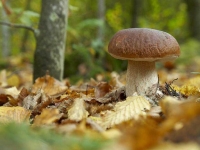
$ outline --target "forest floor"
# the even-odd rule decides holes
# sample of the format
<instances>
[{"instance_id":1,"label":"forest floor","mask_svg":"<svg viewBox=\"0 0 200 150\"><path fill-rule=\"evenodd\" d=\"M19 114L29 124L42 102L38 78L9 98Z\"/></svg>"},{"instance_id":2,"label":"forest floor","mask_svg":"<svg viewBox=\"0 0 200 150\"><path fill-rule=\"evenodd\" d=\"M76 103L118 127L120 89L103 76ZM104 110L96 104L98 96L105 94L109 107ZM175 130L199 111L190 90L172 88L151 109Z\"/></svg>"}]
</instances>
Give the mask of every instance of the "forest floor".
<instances>
[{"instance_id":1,"label":"forest floor","mask_svg":"<svg viewBox=\"0 0 200 150\"><path fill-rule=\"evenodd\" d=\"M150 103L147 98L136 94L126 98L125 91L125 73L119 74L115 72L109 73L110 79L107 83L104 79L104 74L96 76L97 78L86 81L80 81L73 85L70 83L70 79L66 79L61 82L48 75L37 79L32 85L32 66L28 63L19 63L13 59L12 68L18 68L13 71L6 69L0 71L0 144L1 150L9 149L32 150L41 149L54 150L74 150L95 149L106 150L110 149L121 150L143 150L147 149L156 150L169 150L174 149L178 150L189 149L195 150L200 148L200 142L199 137L200 133L200 129L199 125L200 121L200 86L199 59L194 59L194 62L187 66L181 65L176 65L173 63L165 63L161 69L158 69L159 81L159 89L162 94L155 96L155 104Z\"/></svg>"}]
</instances>

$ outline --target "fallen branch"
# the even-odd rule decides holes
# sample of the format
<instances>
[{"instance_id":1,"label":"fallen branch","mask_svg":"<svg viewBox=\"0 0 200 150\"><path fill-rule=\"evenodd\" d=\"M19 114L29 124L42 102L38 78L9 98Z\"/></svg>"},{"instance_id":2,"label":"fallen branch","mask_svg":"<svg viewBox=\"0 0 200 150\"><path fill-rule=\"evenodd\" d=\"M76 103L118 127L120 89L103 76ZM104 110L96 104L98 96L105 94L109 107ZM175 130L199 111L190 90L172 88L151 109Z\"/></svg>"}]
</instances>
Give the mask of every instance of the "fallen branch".
<instances>
[{"instance_id":1,"label":"fallen branch","mask_svg":"<svg viewBox=\"0 0 200 150\"><path fill-rule=\"evenodd\" d=\"M33 32L34 34L35 36L36 34L36 29L32 28L32 27L20 24L15 24L6 22L0 21L0 24L3 25L15 28L23 28Z\"/></svg>"}]
</instances>

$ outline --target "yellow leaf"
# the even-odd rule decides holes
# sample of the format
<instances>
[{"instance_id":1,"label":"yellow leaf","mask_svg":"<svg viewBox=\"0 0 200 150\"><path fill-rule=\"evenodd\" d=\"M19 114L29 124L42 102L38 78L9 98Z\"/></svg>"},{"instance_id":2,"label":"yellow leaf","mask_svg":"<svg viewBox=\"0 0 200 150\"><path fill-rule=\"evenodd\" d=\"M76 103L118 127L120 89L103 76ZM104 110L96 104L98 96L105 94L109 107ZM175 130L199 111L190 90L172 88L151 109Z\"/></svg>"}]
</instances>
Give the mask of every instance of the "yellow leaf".
<instances>
[{"instance_id":1,"label":"yellow leaf","mask_svg":"<svg viewBox=\"0 0 200 150\"><path fill-rule=\"evenodd\" d=\"M39 90L43 89L41 90L43 90L45 94L50 95L54 95L64 92L69 88L63 84L65 83L63 83L57 80L49 75L45 75L44 77L39 77L41 78L36 79L35 83L32 88L32 92L35 93Z\"/></svg>"},{"instance_id":2,"label":"yellow leaf","mask_svg":"<svg viewBox=\"0 0 200 150\"><path fill-rule=\"evenodd\" d=\"M137 118L141 115L146 115L146 114L145 110L149 110L151 106L150 105L149 101L144 98L145 97L139 96L130 96L132 97L127 97L127 99L125 101L117 103L115 106L113 111L108 111L105 113L101 123L102 127L107 128L111 127L115 125L123 122L134 118L135 119L139 119Z\"/></svg>"},{"instance_id":3,"label":"yellow leaf","mask_svg":"<svg viewBox=\"0 0 200 150\"><path fill-rule=\"evenodd\" d=\"M7 80L6 70L2 70L0 73L0 86L3 87L4 87L8 85Z\"/></svg>"},{"instance_id":4,"label":"yellow leaf","mask_svg":"<svg viewBox=\"0 0 200 150\"><path fill-rule=\"evenodd\" d=\"M68 116L70 120L79 121L80 121L85 118L87 118L87 117L89 113L86 111L84 101L82 98L76 98L74 101L74 102L72 106L68 111Z\"/></svg>"},{"instance_id":5,"label":"yellow leaf","mask_svg":"<svg viewBox=\"0 0 200 150\"><path fill-rule=\"evenodd\" d=\"M53 124L62 117L62 114L60 114L58 109L43 109L42 113L40 115L36 116L34 121L34 125L38 126L45 125L51 125Z\"/></svg>"},{"instance_id":6,"label":"yellow leaf","mask_svg":"<svg viewBox=\"0 0 200 150\"><path fill-rule=\"evenodd\" d=\"M199 88L195 85L191 85L193 84L189 85L184 85L180 88L180 92L185 95L190 96L191 95L195 95L199 93L200 93Z\"/></svg>"},{"instance_id":7,"label":"yellow leaf","mask_svg":"<svg viewBox=\"0 0 200 150\"><path fill-rule=\"evenodd\" d=\"M193 78L192 78L183 85L184 86L179 87L175 85L172 85L173 89L179 92L180 93L181 93L187 96L195 95L200 94L200 84L199 86L200 82L200 78L199 77L195 77Z\"/></svg>"},{"instance_id":8,"label":"yellow leaf","mask_svg":"<svg viewBox=\"0 0 200 150\"><path fill-rule=\"evenodd\" d=\"M26 121L28 121L29 118L31 113L30 111L22 107L0 107L0 122L6 123L9 122L14 122L12 121L20 123Z\"/></svg>"},{"instance_id":9,"label":"yellow leaf","mask_svg":"<svg viewBox=\"0 0 200 150\"><path fill-rule=\"evenodd\" d=\"M200 148L199 144L194 142L180 143L164 142L163 142L159 144L154 147L149 149L150 150L174 150L172 149L179 150L199 150Z\"/></svg>"},{"instance_id":10,"label":"yellow leaf","mask_svg":"<svg viewBox=\"0 0 200 150\"><path fill-rule=\"evenodd\" d=\"M18 91L16 87L13 87L5 89L5 94L8 95L12 96L13 98L17 99L18 96L20 92L19 89Z\"/></svg>"},{"instance_id":11,"label":"yellow leaf","mask_svg":"<svg viewBox=\"0 0 200 150\"><path fill-rule=\"evenodd\" d=\"M17 86L18 87L20 83L19 75L18 77L16 74L13 74L9 76L8 74L9 78L8 76L7 81L8 85L13 86Z\"/></svg>"}]
</instances>

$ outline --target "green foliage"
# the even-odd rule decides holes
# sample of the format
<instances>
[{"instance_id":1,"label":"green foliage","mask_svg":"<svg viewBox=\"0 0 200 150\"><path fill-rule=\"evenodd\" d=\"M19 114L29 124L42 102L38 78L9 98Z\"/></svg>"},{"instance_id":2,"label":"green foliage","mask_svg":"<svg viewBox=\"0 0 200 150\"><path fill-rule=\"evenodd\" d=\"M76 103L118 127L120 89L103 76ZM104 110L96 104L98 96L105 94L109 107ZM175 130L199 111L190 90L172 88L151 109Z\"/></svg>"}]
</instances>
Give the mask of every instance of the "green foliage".
<instances>
[{"instance_id":1,"label":"green foliage","mask_svg":"<svg viewBox=\"0 0 200 150\"><path fill-rule=\"evenodd\" d=\"M8 124L0 124L0 144L1 150L37 150L39 149L44 150L42 149L49 150L91 150L96 149L96 150L100 149L108 143L109 142L105 142L102 138L98 137L93 137L88 135L80 136L70 135L72 136L66 136L47 129L31 129L31 127L25 124L20 124L10 123Z\"/></svg>"},{"instance_id":2,"label":"green foliage","mask_svg":"<svg viewBox=\"0 0 200 150\"><path fill-rule=\"evenodd\" d=\"M120 61L110 57L107 53L107 46L112 36L119 30L131 27L133 11L133 1L116 0L115 2L111 1L105 1L105 22L97 18L98 11L97 1L85 0L80 1L69 1L69 9L67 33L65 69L65 77L69 77L75 80L82 78L86 79L92 77L99 73L103 73L107 71L117 71L119 72L126 69L126 61ZM197 49L197 42L186 42L189 35L187 12L187 6L184 0L174 0L173 2L164 0L149 0L147 1L140 1L142 5L139 15L139 27L154 28L168 32L174 36L180 43L186 43L181 46L182 53L179 62L185 62L187 56L192 56L195 54L199 54L194 50L187 51L184 49ZM31 26L37 28L41 5L41 0L31 0L30 7L31 8L27 9L28 0L21 0L19 1L9 1L13 13L9 16L9 21L15 23L19 23ZM17 55L21 52L21 48L23 44L22 40L25 33L24 29L17 29L11 28L12 55ZM30 32L25 44L28 56L33 55L35 47L35 40L33 34ZM103 27L105 36L102 41L98 39L98 27ZM86 69L86 73L81 73L80 69L81 67Z\"/></svg>"},{"instance_id":3,"label":"green foliage","mask_svg":"<svg viewBox=\"0 0 200 150\"><path fill-rule=\"evenodd\" d=\"M181 0L179 0L173 1L173 3L166 1L154 0L150 0L143 4L144 5L143 9L142 14L139 19L139 23L141 27L153 28L166 31L167 32L168 32L174 36L178 39L182 40L183 38L188 36L187 27L187 14L186 10L187 8L185 3ZM183 31L184 29L184 33Z\"/></svg>"},{"instance_id":4,"label":"green foliage","mask_svg":"<svg viewBox=\"0 0 200 150\"><path fill-rule=\"evenodd\" d=\"M123 20L122 13L122 8L120 4L121 3L115 3L114 7L108 10L106 14L107 22L111 28L113 28L116 33L117 31L122 29L123 27L123 22L122 18Z\"/></svg>"},{"instance_id":5,"label":"green foliage","mask_svg":"<svg viewBox=\"0 0 200 150\"><path fill-rule=\"evenodd\" d=\"M65 60L65 76L70 76L72 81L76 80L82 76L82 78L88 78L94 76L95 74L103 72L103 71L102 67L98 66L100 65L98 61L93 55L96 55L95 51L91 48L89 49L81 44L77 45L74 44L72 48L73 48L71 52L67 52Z\"/></svg>"},{"instance_id":6,"label":"green foliage","mask_svg":"<svg viewBox=\"0 0 200 150\"><path fill-rule=\"evenodd\" d=\"M194 39L189 39L189 40L185 42L182 44L181 45L181 55L179 59L177 61L178 63L185 64L185 65L189 64L193 61L196 56L200 56L200 50L199 52L200 46L200 45L199 41L198 41Z\"/></svg>"}]
</instances>

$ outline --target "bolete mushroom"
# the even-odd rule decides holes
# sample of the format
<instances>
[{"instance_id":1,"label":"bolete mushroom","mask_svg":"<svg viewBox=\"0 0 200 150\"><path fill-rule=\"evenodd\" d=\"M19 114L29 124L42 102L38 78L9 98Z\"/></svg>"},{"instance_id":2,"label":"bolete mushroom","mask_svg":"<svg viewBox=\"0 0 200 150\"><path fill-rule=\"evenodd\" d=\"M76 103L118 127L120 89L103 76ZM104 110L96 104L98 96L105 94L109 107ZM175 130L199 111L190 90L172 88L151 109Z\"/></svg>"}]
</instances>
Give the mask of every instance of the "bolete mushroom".
<instances>
[{"instance_id":1,"label":"bolete mushroom","mask_svg":"<svg viewBox=\"0 0 200 150\"><path fill-rule=\"evenodd\" d=\"M171 35L165 32L153 29L143 28L132 28L128 29L124 29L117 32L112 38L108 46L108 50L109 54L115 58L124 60L128 60L128 64L126 80L126 96L132 96L136 91L137 94L146 96L152 90L156 88L154 88L158 83L158 77L157 72L155 66L155 62L161 60L168 60L177 58L180 54L180 48L178 43L175 38Z\"/></svg>"}]
</instances>

